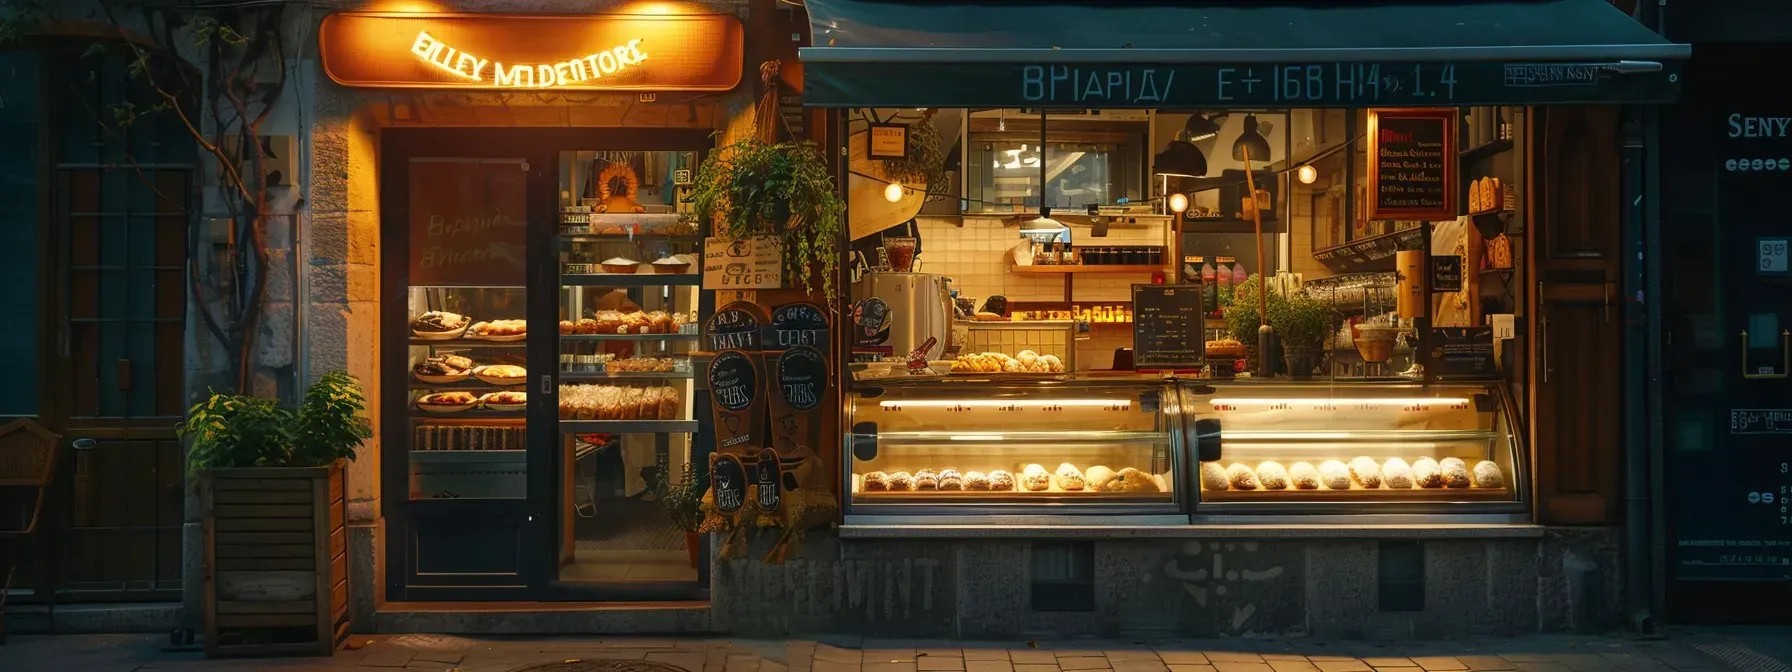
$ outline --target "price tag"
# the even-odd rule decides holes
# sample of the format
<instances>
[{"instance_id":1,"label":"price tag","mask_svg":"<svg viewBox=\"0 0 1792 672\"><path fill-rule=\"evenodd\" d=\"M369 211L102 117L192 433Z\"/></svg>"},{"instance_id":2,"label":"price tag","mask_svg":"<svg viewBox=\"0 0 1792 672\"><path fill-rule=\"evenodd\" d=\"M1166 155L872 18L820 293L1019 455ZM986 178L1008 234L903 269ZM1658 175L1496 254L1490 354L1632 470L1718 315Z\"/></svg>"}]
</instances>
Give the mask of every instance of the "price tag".
<instances>
[{"instance_id":1,"label":"price tag","mask_svg":"<svg viewBox=\"0 0 1792 672\"><path fill-rule=\"evenodd\" d=\"M1757 242L1757 259L1756 266L1758 274L1765 275L1784 275L1789 273L1789 238L1759 238Z\"/></svg>"}]
</instances>

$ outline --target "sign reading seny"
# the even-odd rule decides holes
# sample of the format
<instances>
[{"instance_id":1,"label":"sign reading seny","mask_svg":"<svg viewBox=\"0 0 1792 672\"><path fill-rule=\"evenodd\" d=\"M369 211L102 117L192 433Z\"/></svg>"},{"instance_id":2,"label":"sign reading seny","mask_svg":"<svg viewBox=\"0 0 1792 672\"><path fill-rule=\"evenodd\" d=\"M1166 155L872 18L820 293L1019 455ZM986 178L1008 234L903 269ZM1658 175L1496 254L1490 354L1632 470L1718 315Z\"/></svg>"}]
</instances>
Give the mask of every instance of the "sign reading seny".
<instances>
[{"instance_id":1,"label":"sign reading seny","mask_svg":"<svg viewBox=\"0 0 1792 672\"><path fill-rule=\"evenodd\" d=\"M332 14L323 20L319 39L324 68L333 80L346 86L404 88L725 91L737 86L742 72L744 31L739 19L724 15L586 15L530 16L450 14L350 13Z\"/></svg>"}]
</instances>

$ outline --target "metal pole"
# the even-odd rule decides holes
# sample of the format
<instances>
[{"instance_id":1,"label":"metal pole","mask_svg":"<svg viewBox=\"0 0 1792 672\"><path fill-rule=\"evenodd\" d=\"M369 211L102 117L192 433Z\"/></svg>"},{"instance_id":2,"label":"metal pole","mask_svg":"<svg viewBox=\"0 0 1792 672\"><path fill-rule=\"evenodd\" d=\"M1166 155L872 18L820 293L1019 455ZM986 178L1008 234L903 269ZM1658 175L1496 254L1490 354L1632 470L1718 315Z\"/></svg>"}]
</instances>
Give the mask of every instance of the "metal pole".
<instances>
[{"instance_id":1,"label":"metal pole","mask_svg":"<svg viewBox=\"0 0 1792 672\"><path fill-rule=\"evenodd\" d=\"M1261 213L1256 202L1256 192L1248 147L1241 147L1248 191L1247 198L1252 205L1251 211L1254 228L1254 240L1257 258L1258 276L1258 296L1260 324L1258 335L1258 367L1260 375L1270 375L1275 369L1270 361L1274 338L1273 328L1269 324L1267 316L1267 297L1265 283L1267 270L1262 235Z\"/></svg>"}]
</instances>

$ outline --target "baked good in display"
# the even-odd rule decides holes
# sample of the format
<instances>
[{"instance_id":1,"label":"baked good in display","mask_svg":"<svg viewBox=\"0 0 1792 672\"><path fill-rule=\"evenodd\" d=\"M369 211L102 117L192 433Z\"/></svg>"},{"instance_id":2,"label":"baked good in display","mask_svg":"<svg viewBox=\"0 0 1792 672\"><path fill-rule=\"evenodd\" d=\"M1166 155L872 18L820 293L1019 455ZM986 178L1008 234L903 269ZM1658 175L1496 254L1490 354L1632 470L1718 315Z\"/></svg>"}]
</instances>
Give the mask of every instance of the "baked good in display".
<instances>
[{"instance_id":1,"label":"baked good in display","mask_svg":"<svg viewBox=\"0 0 1792 672\"><path fill-rule=\"evenodd\" d=\"M672 274L688 273L693 265L687 260L675 254L657 259L651 263L655 273Z\"/></svg>"},{"instance_id":2,"label":"baked good in display","mask_svg":"<svg viewBox=\"0 0 1792 672\"><path fill-rule=\"evenodd\" d=\"M1115 474L1113 478L1106 482L1102 489L1109 492L1128 492L1132 493L1155 492L1161 492L1160 485L1153 475L1131 467L1125 467Z\"/></svg>"},{"instance_id":3,"label":"baked good in display","mask_svg":"<svg viewBox=\"0 0 1792 672\"><path fill-rule=\"evenodd\" d=\"M1090 468L1084 475L1084 480L1086 485L1090 490L1097 491L1103 491L1110 480L1116 476L1116 472L1103 465L1097 465Z\"/></svg>"},{"instance_id":4,"label":"baked good in display","mask_svg":"<svg viewBox=\"0 0 1792 672\"><path fill-rule=\"evenodd\" d=\"M909 491L913 489L914 485L914 478L909 472L901 471L889 473L888 482L890 491Z\"/></svg>"},{"instance_id":5,"label":"baked good in display","mask_svg":"<svg viewBox=\"0 0 1792 672\"><path fill-rule=\"evenodd\" d=\"M676 361L672 358L648 357L634 357L625 359L611 360L605 364L605 369L610 372L617 373L660 373L674 371Z\"/></svg>"},{"instance_id":6,"label":"baked good in display","mask_svg":"<svg viewBox=\"0 0 1792 672\"><path fill-rule=\"evenodd\" d=\"M1227 470L1228 479L1232 488L1240 490L1256 490L1259 486L1255 472L1249 467L1242 463L1233 463Z\"/></svg>"},{"instance_id":7,"label":"baked good in display","mask_svg":"<svg viewBox=\"0 0 1792 672\"><path fill-rule=\"evenodd\" d=\"M615 257L605 260L600 264L605 273L628 274L636 273L639 267L638 261L621 257Z\"/></svg>"},{"instance_id":8,"label":"baked good in display","mask_svg":"<svg viewBox=\"0 0 1792 672\"><path fill-rule=\"evenodd\" d=\"M469 410L477 404L478 400L473 394L463 391L452 391L425 395L417 399L417 405L419 409L436 413L453 413Z\"/></svg>"},{"instance_id":9,"label":"baked good in display","mask_svg":"<svg viewBox=\"0 0 1792 672\"><path fill-rule=\"evenodd\" d=\"M1339 460L1329 460L1322 463L1319 468L1319 476L1321 481L1326 488L1336 490L1349 490L1352 478L1349 468Z\"/></svg>"},{"instance_id":10,"label":"baked good in display","mask_svg":"<svg viewBox=\"0 0 1792 672\"><path fill-rule=\"evenodd\" d=\"M1256 470L1256 474L1260 485L1265 489L1272 490L1282 490L1287 488L1289 484L1288 473L1284 466L1274 461L1266 461L1259 464Z\"/></svg>"},{"instance_id":11,"label":"baked good in display","mask_svg":"<svg viewBox=\"0 0 1792 672\"><path fill-rule=\"evenodd\" d=\"M1218 462L1201 462L1200 471L1200 477L1203 489L1211 491L1222 491L1230 489L1230 482L1226 468Z\"/></svg>"},{"instance_id":12,"label":"baked good in display","mask_svg":"<svg viewBox=\"0 0 1792 672\"><path fill-rule=\"evenodd\" d=\"M495 385L514 385L526 382L527 372L524 367L513 365L488 365L478 369L473 373L479 380Z\"/></svg>"},{"instance_id":13,"label":"baked good in display","mask_svg":"<svg viewBox=\"0 0 1792 672\"><path fill-rule=\"evenodd\" d=\"M499 411L512 411L525 409L527 404L526 392L517 391L501 391L489 393L481 397L479 401L480 405L490 410Z\"/></svg>"},{"instance_id":14,"label":"baked good in display","mask_svg":"<svg viewBox=\"0 0 1792 672\"><path fill-rule=\"evenodd\" d=\"M467 336L491 340L519 340L527 335L526 320L514 319L476 322L467 329Z\"/></svg>"},{"instance_id":15,"label":"baked good in display","mask_svg":"<svg viewBox=\"0 0 1792 672\"><path fill-rule=\"evenodd\" d=\"M455 355L439 355L425 359L413 367L413 375L422 382L436 384L456 383L464 380L471 375L475 363L467 357Z\"/></svg>"},{"instance_id":16,"label":"baked good in display","mask_svg":"<svg viewBox=\"0 0 1792 672\"><path fill-rule=\"evenodd\" d=\"M1084 489L1086 483L1084 474L1076 467L1069 463L1061 463L1054 474L1054 478L1059 488L1068 491L1080 491Z\"/></svg>"},{"instance_id":17,"label":"baked good in display","mask_svg":"<svg viewBox=\"0 0 1792 672\"><path fill-rule=\"evenodd\" d=\"M1459 458L1451 457L1443 459L1439 463L1445 485L1449 488L1468 488L1471 484L1471 477L1468 467L1464 461Z\"/></svg>"},{"instance_id":18,"label":"baked good in display","mask_svg":"<svg viewBox=\"0 0 1792 672\"><path fill-rule=\"evenodd\" d=\"M1052 475L1045 470L1043 466L1036 464L1029 464L1024 467L1019 483L1028 491L1044 491L1050 489L1052 481Z\"/></svg>"},{"instance_id":19,"label":"baked good in display","mask_svg":"<svg viewBox=\"0 0 1792 672\"><path fill-rule=\"evenodd\" d=\"M988 476L989 482L989 490L994 491L1014 491L1016 484L1015 478L1011 473L1004 470L995 470L990 472Z\"/></svg>"},{"instance_id":20,"label":"baked good in display","mask_svg":"<svg viewBox=\"0 0 1792 672\"><path fill-rule=\"evenodd\" d=\"M411 328L414 334L422 337L435 336L454 337L465 331L471 322L466 316L446 311L428 311L415 318L411 323Z\"/></svg>"},{"instance_id":21,"label":"baked good in display","mask_svg":"<svg viewBox=\"0 0 1792 672\"><path fill-rule=\"evenodd\" d=\"M964 490L964 478L962 474L955 469L947 468L939 471L939 489L947 491L960 491Z\"/></svg>"},{"instance_id":22,"label":"baked good in display","mask_svg":"<svg viewBox=\"0 0 1792 672\"><path fill-rule=\"evenodd\" d=\"M1444 484L1444 478L1439 464L1434 460L1428 457L1420 457L1411 464L1415 485L1422 488L1442 488Z\"/></svg>"},{"instance_id":23,"label":"baked good in display","mask_svg":"<svg viewBox=\"0 0 1792 672\"><path fill-rule=\"evenodd\" d=\"M923 468L915 472L914 477L914 489L918 491L924 491L937 490L939 485L939 475L935 470Z\"/></svg>"},{"instance_id":24,"label":"baked good in display","mask_svg":"<svg viewBox=\"0 0 1792 672\"><path fill-rule=\"evenodd\" d=\"M969 471L964 474L963 479L963 489L973 491L990 491L991 481L990 477L982 472L976 471Z\"/></svg>"},{"instance_id":25,"label":"baked good in display","mask_svg":"<svg viewBox=\"0 0 1792 672\"><path fill-rule=\"evenodd\" d=\"M1205 353L1207 357L1241 359L1247 355L1243 344L1235 339L1219 339L1221 340L1210 341L1205 344Z\"/></svg>"},{"instance_id":26,"label":"baked good in display","mask_svg":"<svg viewBox=\"0 0 1792 672\"><path fill-rule=\"evenodd\" d=\"M1395 489L1410 489L1415 485L1413 469L1401 458L1392 458L1382 465L1382 473L1388 487Z\"/></svg>"},{"instance_id":27,"label":"baked good in display","mask_svg":"<svg viewBox=\"0 0 1792 672\"><path fill-rule=\"evenodd\" d=\"M1319 471L1307 462L1297 462L1289 467L1288 472L1291 485L1295 488L1305 490L1318 488L1320 481Z\"/></svg>"},{"instance_id":28,"label":"baked good in display","mask_svg":"<svg viewBox=\"0 0 1792 672\"><path fill-rule=\"evenodd\" d=\"M889 490L889 480L888 475L881 471L874 471L864 475L861 481L861 490L867 492L880 492Z\"/></svg>"},{"instance_id":29,"label":"baked good in display","mask_svg":"<svg viewBox=\"0 0 1792 672\"><path fill-rule=\"evenodd\" d=\"M1348 466L1353 481L1365 489L1374 489L1381 486L1383 479L1383 471L1380 465L1367 456L1360 456L1351 461ZM1400 463L1404 466L1404 462Z\"/></svg>"},{"instance_id":30,"label":"baked good in display","mask_svg":"<svg viewBox=\"0 0 1792 672\"><path fill-rule=\"evenodd\" d=\"M1483 460L1477 463L1473 469L1472 476L1474 488L1504 488L1503 475L1501 469L1495 462Z\"/></svg>"},{"instance_id":31,"label":"baked good in display","mask_svg":"<svg viewBox=\"0 0 1792 672\"><path fill-rule=\"evenodd\" d=\"M1055 355L1040 354L1027 350L1021 353L1023 357L1011 357L1004 353L990 352L961 355L952 363L951 373L1064 373L1064 365L1061 359Z\"/></svg>"},{"instance_id":32,"label":"baked good in display","mask_svg":"<svg viewBox=\"0 0 1792 672\"><path fill-rule=\"evenodd\" d=\"M585 384L561 385L559 392L559 406L561 419L636 420L665 420L678 419L679 406L684 394L679 388L667 386L628 386Z\"/></svg>"}]
</instances>

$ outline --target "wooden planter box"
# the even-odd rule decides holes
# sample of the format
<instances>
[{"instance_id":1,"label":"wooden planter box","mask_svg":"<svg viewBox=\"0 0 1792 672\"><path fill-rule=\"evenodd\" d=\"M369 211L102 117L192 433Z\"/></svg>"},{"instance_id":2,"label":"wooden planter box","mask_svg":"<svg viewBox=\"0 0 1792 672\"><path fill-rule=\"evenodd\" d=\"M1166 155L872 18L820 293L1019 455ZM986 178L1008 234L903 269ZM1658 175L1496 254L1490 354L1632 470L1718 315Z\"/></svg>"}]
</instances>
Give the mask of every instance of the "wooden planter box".
<instances>
[{"instance_id":1,"label":"wooden planter box","mask_svg":"<svg viewBox=\"0 0 1792 672\"><path fill-rule=\"evenodd\" d=\"M204 470L200 476L204 532L204 638L207 657L287 655L331 655L349 633L346 539L346 482L342 461L321 468L255 468Z\"/></svg>"}]
</instances>

